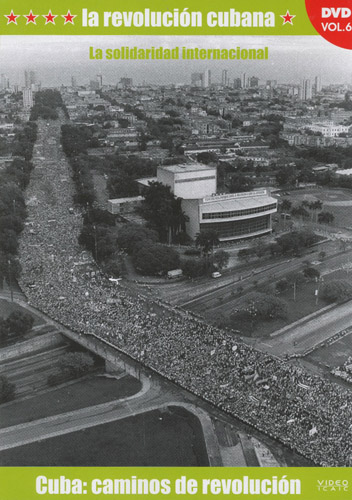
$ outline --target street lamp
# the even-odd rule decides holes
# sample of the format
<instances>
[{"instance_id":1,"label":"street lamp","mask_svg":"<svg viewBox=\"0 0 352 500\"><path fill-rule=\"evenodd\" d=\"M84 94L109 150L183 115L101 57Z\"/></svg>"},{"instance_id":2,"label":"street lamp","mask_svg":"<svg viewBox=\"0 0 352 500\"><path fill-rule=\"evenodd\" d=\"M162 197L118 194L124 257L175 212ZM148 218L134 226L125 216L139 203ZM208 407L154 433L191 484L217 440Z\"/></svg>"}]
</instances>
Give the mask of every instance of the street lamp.
<instances>
[{"instance_id":1,"label":"street lamp","mask_svg":"<svg viewBox=\"0 0 352 500\"><path fill-rule=\"evenodd\" d=\"M8 260L8 267L9 285L11 296L11 300L13 303L13 296L12 279L12 269L11 262L12 261Z\"/></svg>"},{"instance_id":2,"label":"street lamp","mask_svg":"<svg viewBox=\"0 0 352 500\"><path fill-rule=\"evenodd\" d=\"M324 283L324 278L322 277L318 278L317 279L317 286L315 290L315 295L316 299L315 304L318 305L319 296L320 286L321 283Z\"/></svg>"},{"instance_id":3,"label":"street lamp","mask_svg":"<svg viewBox=\"0 0 352 500\"><path fill-rule=\"evenodd\" d=\"M96 228L97 230L95 223L93 226L94 233L94 237L95 253L95 260L98 261L98 256L97 239L97 233Z\"/></svg>"}]
</instances>

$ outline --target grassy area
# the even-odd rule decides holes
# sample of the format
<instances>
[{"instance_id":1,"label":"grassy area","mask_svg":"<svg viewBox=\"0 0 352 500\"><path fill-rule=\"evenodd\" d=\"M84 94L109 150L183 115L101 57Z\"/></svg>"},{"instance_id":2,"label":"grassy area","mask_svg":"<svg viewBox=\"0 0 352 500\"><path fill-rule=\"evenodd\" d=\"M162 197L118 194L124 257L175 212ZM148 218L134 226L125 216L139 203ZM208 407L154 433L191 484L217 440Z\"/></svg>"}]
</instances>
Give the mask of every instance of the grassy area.
<instances>
[{"instance_id":1,"label":"grassy area","mask_svg":"<svg viewBox=\"0 0 352 500\"><path fill-rule=\"evenodd\" d=\"M246 294L237 299L235 299L222 308L221 314L211 318L210 314L206 316L218 324L228 326L243 335L253 337L264 337L269 335L273 332L282 328L328 305L321 298L316 305L315 291L317 286L315 282L305 282L297 285L295 300L293 294L293 287L275 296L287 303L288 307L287 317L269 320L259 319L255 322L238 317L234 320L230 319L232 313L241 308L246 304ZM271 282L266 284L262 281L257 289L251 289L250 292L254 292L266 293Z\"/></svg>"},{"instance_id":2,"label":"grassy area","mask_svg":"<svg viewBox=\"0 0 352 500\"><path fill-rule=\"evenodd\" d=\"M301 201L310 201L320 200L323 204L323 211L331 212L335 218L332 227L351 227L352 215L352 206L334 206L334 202L349 202L352 198L351 191L345 189L323 188L307 188L309 189L291 190L289 195L283 195L281 199L289 199L295 206L303 202Z\"/></svg>"},{"instance_id":3,"label":"grassy area","mask_svg":"<svg viewBox=\"0 0 352 500\"><path fill-rule=\"evenodd\" d=\"M334 216L333 226L341 227L352 228L352 206L333 206L329 204L323 204L323 210L332 213Z\"/></svg>"},{"instance_id":4,"label":"grassy area","mask_svg":"<svg viewBox=\"0 0 352 500\"><path fill-rule=\"evenodd\" d=\"M151 466L207 466L208 462L202 430L199 420L195 416L180 408L170 408L166 411L155 411L87 429L0 452L0 466Z\"/></svg>"},{"instance_id":5,"label":"grassy area","mask_svg":"<svg viewBox=\"0 0 352 500\"><path fill-rule=\"evenodd\" d=\"M265 322L259 326L260 336L269 334L289 324L293 323L306 316L313 313L326 306L328 304L320 299L316 305L315 291L317 287L316 283L309 282L297 286L296 299L295 301L293 297L293 290L289 290L278 295L278 297L284 300L288 305L288 315L286 319L276 320Z\"/></svg>"},{"instance_id":6,"label":"grassy area","mask_svg":"<svg viewBox=\"0 0 352 500\"><path fill-rule=\"evenodd\" d=\"M243 335L253 337L264 337L317 311L329 305L321 296L321 290L317 303L315 292L318 285L314 280L297 284L295 300L293 293L293 287L275 296L285 301L288 305L288 313L286 319L260 320L255 324L244 320L239 322L238 318L236 323L223 318L229 318L233 311L247 301L245 296L231 302L231 307L222 308L222 317L216 316L215 321L220 324L230 321L230 327L238 331ZM352 269L348 270L341 269L335 271L333 270L324 276L325 282L343 279L352 282ZM262 281L257 291L265 292L265 285ZM215 318L208 316L210 320Z\"/></svg>"},{"instance_id":7,"label":"grassy area","mask_svg":"<svg viewBox=\"0 0 352 500\"><path fill-rule=\"evenodd\" d=\"M24 400L16 401L8 405L1 407L0 428L11 426L70 411L130 396L137 393L141 387L141 382L129 375L118 380L97 376L91 378L79 381L65 387L58 388L51 391Z\"/></svg>"}]
</instances>

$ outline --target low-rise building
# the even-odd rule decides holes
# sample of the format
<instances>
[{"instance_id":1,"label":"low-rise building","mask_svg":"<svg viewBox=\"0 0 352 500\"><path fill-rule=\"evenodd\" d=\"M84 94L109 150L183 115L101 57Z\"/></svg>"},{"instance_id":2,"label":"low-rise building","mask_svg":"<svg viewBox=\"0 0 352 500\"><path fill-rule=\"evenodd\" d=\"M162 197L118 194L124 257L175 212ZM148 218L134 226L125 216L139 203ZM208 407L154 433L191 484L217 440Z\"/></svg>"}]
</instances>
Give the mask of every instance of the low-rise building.
<instances>
[{"instance_id":1,"label":"low-rise building","mask_svg":"<svg viewBox=\"0 0 352 500\"><path fill-rule=\"evenodd\" d=\"M136 207L140 206L145 197L142 196L135 197L129 197L114 199L108 199L108 210L112 215L120 214L124 214L133 211Z\"/></svg>"}]
</instances>

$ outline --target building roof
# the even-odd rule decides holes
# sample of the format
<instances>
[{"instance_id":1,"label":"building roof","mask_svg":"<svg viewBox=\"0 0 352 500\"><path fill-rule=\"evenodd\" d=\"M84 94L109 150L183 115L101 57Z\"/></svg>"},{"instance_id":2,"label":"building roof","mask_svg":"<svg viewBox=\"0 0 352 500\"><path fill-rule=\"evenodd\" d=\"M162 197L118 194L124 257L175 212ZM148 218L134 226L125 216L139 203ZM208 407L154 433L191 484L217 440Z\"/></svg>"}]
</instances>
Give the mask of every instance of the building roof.
<instances>
[{"instance_id":1,"label":"building roof","mask_svg":"<svg viewBox=\"0 0 352 500\"><path fill-rule=\"evenodd\" d=\"M168 171L176 174L177 173L193 172L197 171L208 170L213 170L216 168L214 167L208 166L201 163L186 163L184 164L179 164L168 166L159 166L158 169L160 169Z\"/></svg>"},{"instance_id":2,"label":"building roof","mask_svg":"<svg viewBox=\"0 0 352 500\"><path fill-rule=\"evenodd\" d=\"M109 199L108 201L113 204L120 204L137 201L141 201L145 199L144 198L143 196L138 196L134 197L128 197L113 199Z\"/></svg>"},{"instance_id":3,"label":"building roof","mask_svg":"<svg viewBox=\"0 0 352 500\"><path fill-rule=\"evenodd\" d=\"M150 177L148 178L142 178L136 179L136 182L141 185L148 187L149 187L149 183L153 182L157 182L157 177Z\"/></svg>"},{"instance_id":4,"label":"building roof","mask_svg":"<svg viewBox=\"0 0 352 500\"><path fill-rule=\"evenodd\" d=\"M343 175L348 176L352 175L352 169L345 169L341 170L336 170L336 174L339 175Z\"/></svg>"},{"instance_id":5,"label":"building roof","mask_svg":"<svg viewBox=\"0 0 352 500\"><path fill-rule=\"evenodd\" d=\"M200 200L203 202L201 206L202 211L210 210L212 212L217 212L249 209L277 203L277 200L269 195L266 191L252 191L254 192L238 193L222 195L217 195Z\"/></svg>"}]
</instances>

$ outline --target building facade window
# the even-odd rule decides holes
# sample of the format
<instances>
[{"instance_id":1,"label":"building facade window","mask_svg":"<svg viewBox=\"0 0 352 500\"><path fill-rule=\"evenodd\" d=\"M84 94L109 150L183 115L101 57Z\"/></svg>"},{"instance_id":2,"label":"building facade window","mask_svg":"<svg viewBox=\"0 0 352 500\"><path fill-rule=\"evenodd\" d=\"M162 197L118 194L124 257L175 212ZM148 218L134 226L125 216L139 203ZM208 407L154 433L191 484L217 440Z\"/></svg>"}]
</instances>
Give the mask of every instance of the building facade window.
<instances>
[{"instance_id":1,"label":"building facade window","mask_svg":"<svg viewBox=\"0 0 352 500\"><path fill-rule=\"evenodd\" d=\"M237 237L248 235L262 231L268 230L269 232L271 229L271 220L270 215L265 215L267 216L258 217L251 219L239 221L221 222L217 223L205 224L200 224L200 231L215 230L218 234L220 239L224 238Z\"/></svg>"},{"instance_id":2,"label":"building facade window","mask_svg":"<svg viewBox=\"0 0 352 500\"><path fill-rule=\"evenodd\" d=\"M268 212L266 211L276 210L278 204L274 203L269 205L247 209L238 210L232 211L221 212L203 213L201 218L204 220L217 219L237 217L245 216L254 214L259 213Z\"/></svg>"}]
</instances>

